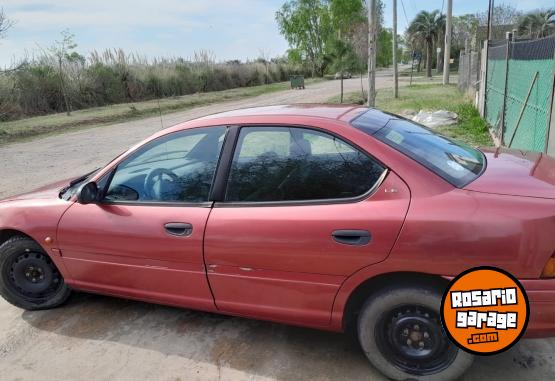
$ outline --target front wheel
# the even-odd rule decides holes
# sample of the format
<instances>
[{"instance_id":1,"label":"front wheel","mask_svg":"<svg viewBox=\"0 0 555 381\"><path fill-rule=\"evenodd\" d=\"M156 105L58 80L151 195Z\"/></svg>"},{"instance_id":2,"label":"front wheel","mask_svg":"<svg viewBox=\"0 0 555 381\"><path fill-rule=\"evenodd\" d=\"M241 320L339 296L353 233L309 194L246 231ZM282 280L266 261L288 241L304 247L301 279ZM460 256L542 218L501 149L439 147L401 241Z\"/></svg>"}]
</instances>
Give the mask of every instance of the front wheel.
<instances>
[{"instance_id":1,"label":"front wheel","mask_svg":"<svg viewBox=\"0 0 555 381\"><path fill-rule=\"evenodd\" d=\"M358 336L362 349L372 364L385 375L394 380L456 380L471 366L474 357L458 348L448 338L441 324L440 309L442 294L434 289L420 286L414 287L403 286L383 289L370 297L361 310L358 321Z\"/></svg>"},{"instance_id":2,"label":"front wheel","mask_svg":"<svg viewBox=\"0 0 555 381\"><path fill-rule=\"evenodd\" d=\"M0 293L5 300L18 307L28 310L36 310L54 308L64 303L68 298L71 292L58 269L41 247L36 242L29 238L21 236L17 236L10 239L0 246Z\"/></svg>"}]
</instances>

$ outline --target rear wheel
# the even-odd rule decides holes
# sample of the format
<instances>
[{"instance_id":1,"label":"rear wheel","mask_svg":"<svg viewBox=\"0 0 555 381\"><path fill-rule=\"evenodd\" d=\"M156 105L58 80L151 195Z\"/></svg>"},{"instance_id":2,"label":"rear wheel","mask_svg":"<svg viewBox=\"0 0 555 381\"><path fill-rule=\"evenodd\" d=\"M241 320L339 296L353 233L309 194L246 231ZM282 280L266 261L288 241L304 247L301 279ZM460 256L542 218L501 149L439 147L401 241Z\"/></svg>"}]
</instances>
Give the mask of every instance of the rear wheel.
<instances>
[{"instance_id":1,"label":"rear wheel","mask_svg":"<svg viewBox=\"0 0 555 381\"><path fill-rule=\"evenodd\" d=\"M36 242L29 238L21 236L17 236L10 239L0 246L0 294L9 302L18 307L29 310L35 310L53 308L62 304L67 300L71 291L65 283L63 277L50 258Z\"/></svg>"},{"instance_id":2,"label":"rear wheel","mask_svg":"<svg viewBox=\"0 0 555 381\"><path fill-rule=\"evenodd\" d=\"M472 364L473 356L459 349L448 338L441 324L440 314L441 293L430 288L405 286L383 289L372 296L365 304L359 316L358 325L358 335L361 347L372 364L387 376L395 380L453 380L459 378Z\"/></svg>"}]
</instances>

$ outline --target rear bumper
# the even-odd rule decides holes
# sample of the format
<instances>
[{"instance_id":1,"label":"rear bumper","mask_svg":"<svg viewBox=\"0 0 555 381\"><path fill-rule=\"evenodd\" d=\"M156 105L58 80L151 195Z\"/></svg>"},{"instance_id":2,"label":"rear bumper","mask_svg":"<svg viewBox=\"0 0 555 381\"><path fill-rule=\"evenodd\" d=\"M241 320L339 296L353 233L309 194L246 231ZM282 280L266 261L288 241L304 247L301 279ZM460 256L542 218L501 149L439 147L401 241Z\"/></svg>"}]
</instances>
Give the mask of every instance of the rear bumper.
<instances>
[{"instance_id":1,"label":"rear bumper","mask_svg":"<svg viewBox=\"0 0 555 381\"><path fill-rule=\"evenodd\" d=\"M555 337L555 279L543 280L520 280L527 293L530 305L530 317L527 329L525 334L525 338L536 338Z\"/></svg>"}]
</instances>

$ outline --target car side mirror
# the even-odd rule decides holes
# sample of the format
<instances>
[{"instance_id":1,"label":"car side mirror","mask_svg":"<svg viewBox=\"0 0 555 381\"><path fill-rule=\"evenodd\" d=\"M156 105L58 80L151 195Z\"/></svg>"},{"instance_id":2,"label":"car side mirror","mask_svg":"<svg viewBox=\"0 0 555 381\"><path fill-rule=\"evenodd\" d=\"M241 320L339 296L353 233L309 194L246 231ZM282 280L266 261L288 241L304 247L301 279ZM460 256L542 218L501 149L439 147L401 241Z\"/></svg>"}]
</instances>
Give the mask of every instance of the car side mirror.
<instances>
[{"instance_id":1,"label":"car side mirror","mask_svg":"<svg viewBox=\"0 0 555 381\"><path fill-rule=\"evenodd\" d=\"M79 190L77 200L79 203L84 205L98 202L99 194L98 185L94 182L90 182L83 185Z\"/></svg>"}]
</instances>

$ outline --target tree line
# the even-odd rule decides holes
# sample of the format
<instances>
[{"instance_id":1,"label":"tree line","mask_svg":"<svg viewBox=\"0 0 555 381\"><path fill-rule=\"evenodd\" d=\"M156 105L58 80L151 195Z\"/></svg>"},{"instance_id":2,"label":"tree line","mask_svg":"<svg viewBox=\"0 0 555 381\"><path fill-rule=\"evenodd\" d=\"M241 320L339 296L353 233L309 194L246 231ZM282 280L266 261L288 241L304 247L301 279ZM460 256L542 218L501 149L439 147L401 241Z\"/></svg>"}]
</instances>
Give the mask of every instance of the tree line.
<instances>
[{"instance_id":1,"label":"tree line","mask_svg":"<svg viewBox=\"0 0 555 381\"><path fill-rule=\"evenodd\" d=\"M284 3L276 13L276 19L280 32L288 42L290 47L287 53L288 60L293 63L301 64L315 76L322 76L326 74L344 71L364 71L366 67L368 51L368 29L367 8L362 0L291 0ZM378 40L377 65L384 67L392 64L392 31L387 28L379 28L378 33ZM379 0L378 5L379 24L383 26L383 2Z\"/></svg>"},{"instance_id":2,"label":"tree line","mask_svg":"<svg viewBox=\"0 0 555 381\"><path fill-rule=\"evenodd\" d=\"M301 64L314 75L322 75L344 70L366 72L368 48L368 35L367 6L363 0L290 0L285 2L276 14L276 19L281 33L289 43L288 60ZM438 47L443 52L445 35L445 15L442 10L424 11L419 12L411 22L403 36L399 36L400 46L399 56L405 61L417 58L417 70L421 71L421 60L423 57L427 76L431 77L433 68L441 72L443 55L438 53ZM502 4L494 7L492 35L494 39L505 38L505 32L517 29L519 38L540 38L555 33L555 9L538 10L524 14L510 5ZM451 52L453 57L458 57L461 50L467 47L477 50L481 42L487 38L487 11L453 17L452 43ZM390 29L382 27L384 6L383 1L378 1L378 41L377 66L389 66L392 62L392 33Z\"/></svg>"},{"instance_id":3,"label":"tree line","mask_svg":"<svg viewBox=\"0 0 555 381\"><path fill-rule=\"evenodd\" d=\"M93 51L86 57L77 52L73 36L64 32L62 39L36 57L24 59L13 68L0 73L0 121L5 121L28 117L60 112L70 113L75 110L121 103L136 102L160 98L268 84L287 81L291 73L296 73L303 69L290 64L284 59L273 59L261 58L245 63L238 61L218 62L213 53L206 51L197 52L192 59L174 58L161 58L149 59L117 49L100 52Z\"/></svg>"},{"instance_id":4,"label":"tree line","mask_svg":"<svg viewBox=\"0 0 555 381\"><path fill-rule=\"evenodd\" d=\"M208 51L197 52L192 59L174 58L162 58L148 59L119 49L93 52L85 57L78 52L74 36L66 31L62 32L61 39L35 56L23 58L9 70L0 71L0 121L4 121L56 112L68 112L84 108L226 89L287 81L292 73L319 76L347 71L362 72L367 70L368 48L368 27L367 8L364 0L288 0L276 13L276 19L281 33L290 44L286 57L271 59L264 57L245 63L239 61L217 62L214 55ZM443 64L441 54L436 54L436 50L444 46L445 18L440 10L420 12L410 23L404 36L399 36L400 46L398 54L405 62L418 57L417 70L421 69L420 58L425 57L426 75L431 76L433 67L440 71ZM555 33L555 9L541 10L523 14L511 6L501 5L494 8L493 38L504 38L505 32L517 29L519 38L540 38ZM467 47L477 50L482 40L486 38L487 12L453 17L452 57L458 57L459 51ZM392 30L379 26L378 37L377 66L387 67L392 63ZM0 39L15 25L0 8ZM383 25L384 3L378 0L378 24Z\"/></svg>"},{"instance_id":5,"label":"tree line","mask_svg":"<svg viewBox=\"0 0 555 381\"><path fill-rule=\"evenodd\" d=\"M442 65L442 55L435 53L438 48L444 49L445 27L445 17L439 9L432 11L421 11L410 23L405 34L404 40L406 47L412 52L417 52L416 57L425 57L426 75L431 78L433 66L440 72ZM555 33L555 8L532 11L525 14L519 11L513 6L504 4L494 7L492 37L494 39L505 39L505 32L512 32L516 30L516 38L525 39L543 38ZM451 52L452 57L458 57L460 51L467 48L475 51L480 49L481 41L487 39L487 32L488 18L487 11L474 14L469 14L453 17L452 43ZM418 60L418 69L420 69L420 60Z\"/></svg>"}]
</instances>

